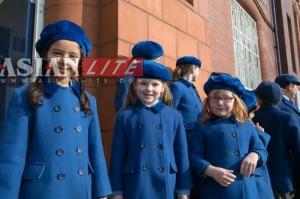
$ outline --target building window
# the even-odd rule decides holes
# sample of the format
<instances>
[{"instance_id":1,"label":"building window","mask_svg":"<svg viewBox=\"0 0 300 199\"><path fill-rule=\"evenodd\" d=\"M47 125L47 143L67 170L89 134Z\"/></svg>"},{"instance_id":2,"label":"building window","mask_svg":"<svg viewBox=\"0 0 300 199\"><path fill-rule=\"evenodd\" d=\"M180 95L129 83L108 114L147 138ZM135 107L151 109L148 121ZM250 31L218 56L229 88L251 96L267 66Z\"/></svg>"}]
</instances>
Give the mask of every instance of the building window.
<instances>
[{"instance_id":1,"label":"building window","mask_svg":"<svg viewBox=\"0 0 300 199\"><path fill-rule=\"evenodd\" d=\"M290 48L290 52L292 63L293 72L297 73L297 70L295 58L295 52L293 38L293 32L291 20L289 16L287 14L288 28L289 34Z\"/></svg>"},{"instance_id":2,"label":"building window","mask_svg":"<svg viewBox=\"0 0 300 199\"><path fill-rule=\"evenodd\" d=\"M258 43L257 30L256 23L249 15L240 5L236 0L232 0L232 20L233 30L234 52L235 62L236 74L241 80L245 85L247 87L252 89L256 87L261 81L261 73L259 52Z\"/></svg>"}]
</instances>

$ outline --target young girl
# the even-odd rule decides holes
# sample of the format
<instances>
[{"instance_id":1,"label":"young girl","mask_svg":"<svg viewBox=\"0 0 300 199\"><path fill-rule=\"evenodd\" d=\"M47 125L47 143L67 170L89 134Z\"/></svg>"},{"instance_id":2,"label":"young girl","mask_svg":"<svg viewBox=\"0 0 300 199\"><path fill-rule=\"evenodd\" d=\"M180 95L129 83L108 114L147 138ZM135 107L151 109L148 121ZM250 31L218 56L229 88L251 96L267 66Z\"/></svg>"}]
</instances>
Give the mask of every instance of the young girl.
<instances>
[{"instance_id":1,"label":"young girl","mask_svg":"<svg viewBox=\"0 0 300 199\"><path fill-rule=\"evenodd\" d=\"M135 79L130 88L126 108L117 114L114 133L110 166L110 177L114 199L173 199L176 195L181 199L186 199L190 188L190 179L187 146L184 127L180 113L170 107L171 103L171 95L166 82L171 80L171 76L167 69L161 64L151 61L144 61L143 77Z\"/></svg>"},{"instance_id":2,"label":"young girl","mask_svg":"<svg viewBox=\"0 0 300 199\"><path fill-rule=\"evenodd\" d=\"M59 198L68 199L87 199L104 198L111 193L102 145L97 110L96 99L85 90L80 77L78 82L71 77L77 72L81 73L81 67L80 58L88 55L91 45L81 27L67 20L61 20L47 26L42 31L40 40L36 43L36 49L40 56L44 58L42 69L44 74L51 74L50 78L40 77L32 84L16 89L9 104L4 131L1 137L0 152L0 188L1 198L12 199L55 199Z\"/></svg>"},{"instance_id":3,"label":"young girl","mask_svg":"<svg viewBox=\"0 0 300 199\"><path fill-rule=\"evenodd\" d=\"M202 117L202 121L195 127L191 144L191 167L198 176L197 190L201 199L238 199L242 198L253 199L259 199L255 179L253 175L257 165L260 166L266 159L266 151L259 139L255 128L251 122L246 120L248 116L246 108L239 96L244 93L244 88L239 79L235 78L228 74L224 73L212 73L210 77L204 86L204 90L208 97L204 100L204 113Z\"/></svg>"},{"instance_id":4,"label":"young girl","mask_svg":"<svg viewBox=\"0 0 300 199\"><path fill-rule=\"evenodd\" d=\"M266 163L265 163L260 166L262 167L257 168L255 173L257 189L259 194L259 198L262 199L274 199L274 195L272 190L270 178ZM249 120L252 120L254 116L256 111L259 109L259 105L257 102L256 97L254 92L246 90L242 96L241 97L245 104L247 108L248 112L248 116ZM265 132L263 127L259 125L258 121L255 125L253 122L258 133L258 135L265 148L267 149L268 144L270 140L271 136Z\"/></svg>"},{"instance_id":5,"label":"young girl","mask_svg":"<svg viewBox=\"0 0 300 199\"><path fill-rule=\"evenodd\" d=\"M173 73L173 79L175 80L170 86L171 91L173 96L173 104L176 109L182 114L186 131L187 131L187 136L189 136L189 131L192 130L195 124L198 120L202 109L202 102L197 90L193 83L194 83L199 75L201 65L201 61L197 58L192 56L185 56L178 59L176 63L176 67Z\"/></svg>"}]
</instances>

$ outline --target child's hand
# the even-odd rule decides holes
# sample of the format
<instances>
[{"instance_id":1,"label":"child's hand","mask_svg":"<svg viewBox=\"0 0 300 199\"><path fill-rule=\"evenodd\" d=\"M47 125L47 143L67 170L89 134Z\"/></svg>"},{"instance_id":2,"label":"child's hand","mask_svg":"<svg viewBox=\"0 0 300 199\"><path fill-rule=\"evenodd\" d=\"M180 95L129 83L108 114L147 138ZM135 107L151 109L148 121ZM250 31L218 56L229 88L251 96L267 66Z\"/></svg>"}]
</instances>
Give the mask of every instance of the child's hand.
<instances>
[{"instance_id":1,"label":"child's hand","mask_svg":"<svg viewBox=\"0 0 300 199\"><path fill-rule=\"evenodd\" d=\"M264 132L264 128L261 126L260 125L258 122L255 124L255 128L260 131Z\"/></svg>"},{"instance_id":2,"label":"child's hand","mask_svg":"<svg viewBox=\"0 0 300 199\"><path fill-rule=\"evenodd\" d=\"M211 177L215 180L221 185L226 187L228 186L235 181L236 176L233 174L233 170L223 169L225 168L216 167L209 165L206 170L205 173L206 175Z\"/></svg>"},{"instance_id":3,"label":"child's hand","mask_svg":"<svg viewBox=\"0 0 300 199\"><path fill-rule=\"evenodd\" d=\"M253 173L256 168L259 157L257 153L253 152L249 153L243 160L240 168L240 170L241 175L247 176L248 177Z\"/></svg>"},{"instance_id":4,"label":"child's hand","mask_svg":"<svg viewBox=\"0 0 300 199\"><path fill-rule=\"evenodd\" d=\"M112 196L108 197L111 199L123 199L123 195L114 195Z\"/></svg>"},{"instance_id":5,"label":"child's hand","mask_svg":"<svg viewBox=\"0 0 300 199\"><path fill-rule=\"evenodd\" d=\"M189 199L189 196L188 195L184 195L180 194L181 195L177 195L177 199Z\"/></svg>"}]
</instances>

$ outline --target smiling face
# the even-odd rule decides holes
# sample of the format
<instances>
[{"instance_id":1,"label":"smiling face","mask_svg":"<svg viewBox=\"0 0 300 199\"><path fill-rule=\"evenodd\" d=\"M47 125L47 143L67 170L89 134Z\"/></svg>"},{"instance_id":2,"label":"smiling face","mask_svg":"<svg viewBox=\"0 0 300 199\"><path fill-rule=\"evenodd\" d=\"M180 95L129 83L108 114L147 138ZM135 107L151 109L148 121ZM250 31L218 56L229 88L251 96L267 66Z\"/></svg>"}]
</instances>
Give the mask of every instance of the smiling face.
<instances>
[{"instance_id":1,"label":"smiling face","mask_svg":"<svg viewBox=\"0 0 300 199\"><path fill-rule=\"evenodd\" d=\"M231 91L225 90L217 89L210 92L208 97L209 99L209 105L212 113L217 116L220 117L229 117L232 113L235 99L233 94Z\"/></svg>"},{"instance_id":2,"label":"smiling face","mask_svg":"<svg viewBox=\"0 0 300 199\"><path fill-rule=\"evenodd\" d=\"M147 106L150 107L154 105L160 98L165 88L165 86L163 82L161 80L153 79L140 78L135 82L134 83L134 88L136 92L138 99Z\"/></svg>"},{"instance_id":3,"label":"smiling face","mask_svg":"<svg viewBox=\"0 0 300 199\"><path fill-rule=\"evenodd\" d=\"M56 76L59 78L68 78L73 75L78 73L78 68L79 62L81 55L81 53L79 45L75 42L67 40L58 40L51 45L46 55L46 58L49 64L49 69L53 72L54 76Z\"/></svg>"}]
</instances>

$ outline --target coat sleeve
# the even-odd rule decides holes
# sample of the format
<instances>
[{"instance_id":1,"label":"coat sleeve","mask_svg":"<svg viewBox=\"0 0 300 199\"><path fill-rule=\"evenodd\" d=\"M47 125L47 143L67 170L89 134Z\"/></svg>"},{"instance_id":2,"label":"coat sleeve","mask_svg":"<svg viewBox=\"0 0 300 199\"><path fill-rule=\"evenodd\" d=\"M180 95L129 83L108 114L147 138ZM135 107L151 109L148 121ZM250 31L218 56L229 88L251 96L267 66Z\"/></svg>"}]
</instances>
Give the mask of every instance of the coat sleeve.
<instances>
[{"instance_id":1,"label":"coat sleeve","mask_svg":"<svg viewBox=\"0 0 300 199\"><path fill-rule=\"evenodd\" d=\"M192 185L191 179L191 175L189 165L188 151L186 135L182 117L179 114L179 126L178 126L174 142L174 150L176 163L178 171L177 172L176 182L176 186L175 190L177 194L189 194L190 189Z\"/></svg>"},{"instance_id":2,"label":"coat sleeve","mask_svg":"<svg viewBox=\"0 0 300 199\"><path fill-rule=\"evenodd\" d=\"M22 177L26 160L26 156L28 144L29 130L29 125L30 117L27 104L27 98L22 97L21 94L15 91L12 96L9 103L3 130L2 129L0 140L0 188L1 198L14 199L18 199Z\"/></svg>"},{"instance_id":3,"label":"coat sleeve","mask_svg":"<svg viewBox=\"0 0 300 199\"><path fill-rule=\"evenodd\" d=\"M91 107L93 112L91 122L89 128L89 157L91 165L93 168L94 172L92 175L92 198L94 199L95 198L104 197L110 194L111 193L111 189L107 172L106 163L103 148L102 142L99 122L96 101L97 100L93 97L91 101Z\"/></svg>"},{"instance_id":4,"label":"coat sleeve","mask_svg":"<svg viewBox=\"0 0 300 199\"><path fill-rule=\"evenodd\" d=\"M205 145L201 128L199 123L193 130L192 132L191 145L190 157L191 167L194 173L195 172L199 177L203 176L206 169L210 164L207 160L204 159L205 147Z\"/></svg>"},{"instance_id":5,"label":"coat sleeve","mask_svg":"<svg viewBox=\"0 0 300 199\"><path fill-rule=\"evenodd\" d=\"M262 141L259 137L258 133L259 133L253 125L252 123L249 123L249 126L251 133L249 153L251 152L255 152L256 153L259 155L259 160L257 166L259 167L266 163L267 162L268 154L267 150Z\"/></svg>"},{"instance_id":6,"label":"coat sleeve","mask_svg":"<svg viewBox=\"0 0 300 199\"><path fill-rule=\"evenodd\" d=\"M288 128L286 131L286 141L288 144L288 146L291 150L296 164L297 170L300 170L300 159L299 161L300 153L300 125L298 124L294 115L291 115L290 119L288 122Z\"/></svg>"},{"instance_id":7,"label":"coat sleeve","mask_svg":"<svg viewBox=\"0 0 300 199\"><path fill-rule=\"evenodd\" d=\"M109 174L112 187L113 195L117 195L122 194L124 190L123 187L123 177L122 173L124 166L124 162L127 149L126 139L124 135L124 131L122 119L122 115L121 117L122 112L121 112L117 114L117 117L115 122L114 133L112 143L111 154L110 165Z\"/></svg>"},{"instance_id":8,"label":"coat sleeve","mask_svg":"<svg viewBox=\"0 0 300 199\"><path fill-rule=\"evenodd\" d=\"M173 107L176 108L179 106L182 96L181 92L178 86L174 83L173 82L170 86L170 89L172 93L173 99Z\"/></svg>"}]
</instances>

